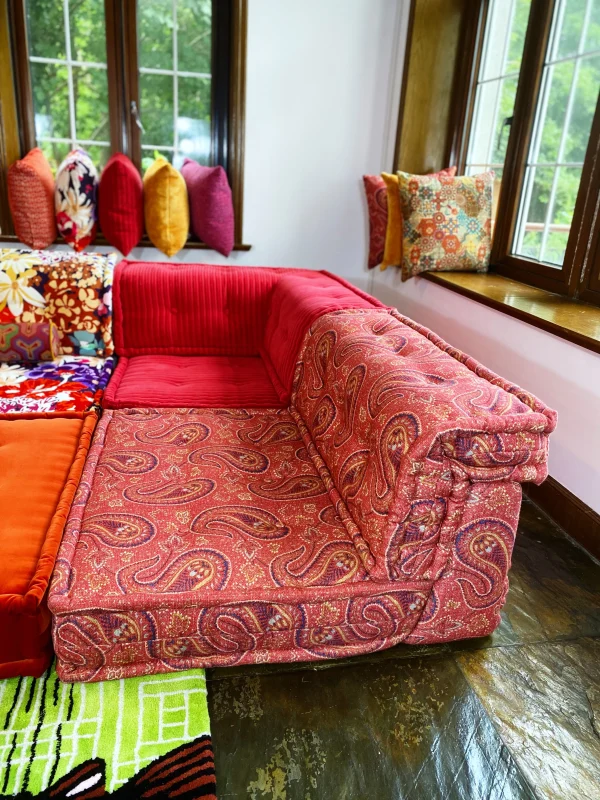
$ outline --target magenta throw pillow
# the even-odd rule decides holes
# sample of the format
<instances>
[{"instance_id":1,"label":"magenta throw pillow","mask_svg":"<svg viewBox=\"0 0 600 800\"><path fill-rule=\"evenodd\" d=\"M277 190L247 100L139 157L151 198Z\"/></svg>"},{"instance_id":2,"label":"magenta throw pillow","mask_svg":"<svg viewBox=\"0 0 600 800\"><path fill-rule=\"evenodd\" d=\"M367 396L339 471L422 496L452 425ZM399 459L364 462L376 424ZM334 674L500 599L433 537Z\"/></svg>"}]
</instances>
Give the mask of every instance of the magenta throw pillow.
<instances>
[{"instance_id":1,"label":"magenta throw pillow","mask_svg":"<svg viewBox=\"0 0 600 800\"><path fill-rule=\"evenodd\" d=\"M225 170L221 166L205 167L190 159L186 158L181 169L187 187L190 210L190 224L193 234L208 246L227 257L234 246L234 216L232 196Z\"/></svg>"}]
</instances>

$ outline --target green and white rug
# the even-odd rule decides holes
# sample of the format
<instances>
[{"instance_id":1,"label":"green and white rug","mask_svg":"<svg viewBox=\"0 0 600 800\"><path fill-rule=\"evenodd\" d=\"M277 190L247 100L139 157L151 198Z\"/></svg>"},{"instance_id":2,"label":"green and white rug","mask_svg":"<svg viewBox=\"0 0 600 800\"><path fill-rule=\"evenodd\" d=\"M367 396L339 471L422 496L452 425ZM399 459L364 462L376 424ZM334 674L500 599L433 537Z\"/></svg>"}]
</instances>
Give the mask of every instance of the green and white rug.
<instances>
[{"instance_id":1,"label":"green and white rug","mask_svg":"<svg viewBox=\"0 0 600 800\"><path fill-rule=\"evenodd\" d=\"M156 800L171 797L187 800L215 798L215 779L204 670L200 670L85 684L61 684L53 667L39 679L17 678L0 681L0 796L56 798L92 798L109 793L120 798L150 796Z\"/></svg>"}]
</instances>

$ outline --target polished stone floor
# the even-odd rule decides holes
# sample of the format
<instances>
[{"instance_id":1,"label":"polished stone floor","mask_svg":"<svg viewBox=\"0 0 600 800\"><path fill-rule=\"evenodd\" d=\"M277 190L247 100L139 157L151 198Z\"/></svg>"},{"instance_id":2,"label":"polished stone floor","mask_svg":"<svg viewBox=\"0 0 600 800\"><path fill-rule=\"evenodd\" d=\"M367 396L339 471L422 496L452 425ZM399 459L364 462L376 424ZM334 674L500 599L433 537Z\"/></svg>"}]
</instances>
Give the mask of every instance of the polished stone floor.
<instances>
[{"instance_id":1,"label":"polished stone floor","mask_svg":"<svg viewBox=\"0 0 600 800\"><path fill-rule=\"evenodd\" d=\"M414 647L403 645L377 654L331 662L209 670L209 701L220 800L248 798L255 800L452 800L459 798L489 800L600 800L600 565L576 546L532 504L525 502L510 575L511 587L500 628L490 637L442 646Z\"/></svg>"}]
</instances>

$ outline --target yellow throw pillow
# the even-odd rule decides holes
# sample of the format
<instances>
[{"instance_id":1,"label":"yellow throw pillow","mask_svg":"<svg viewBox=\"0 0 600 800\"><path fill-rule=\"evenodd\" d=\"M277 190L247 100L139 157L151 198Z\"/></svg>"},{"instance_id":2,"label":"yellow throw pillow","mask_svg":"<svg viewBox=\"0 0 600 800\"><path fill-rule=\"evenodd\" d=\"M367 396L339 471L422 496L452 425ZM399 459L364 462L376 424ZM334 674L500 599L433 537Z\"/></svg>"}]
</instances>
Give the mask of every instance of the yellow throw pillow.
<instances>
[{"instance_id":1,"label":"yellow throw pillow","mask_svg":"<svg viewBox=\"0 0 600 800\"><path fill-rule=\"evenodd\" d=\"M151 242L168 256L172 256L185 246L189 230L189 210L186 184L182 176L163 156L159 156L147 170L143 178L145 227Z\"/></svg>"},{"instance_id":2,"label":"yellow throw pillow","mask_svg":"<svg viewBox=\"0 0 600 800\"><path fill-rule=\"evenodd\" d=\"M388 217L386 231L383 260L380 266L380 270L384 270L389 266L400 266L402 262L402 216L401 212L398 188L398 176L394 174L382 173L381 176L386 185L387 193L387 199Z\"/></svg>"}]
</instances>

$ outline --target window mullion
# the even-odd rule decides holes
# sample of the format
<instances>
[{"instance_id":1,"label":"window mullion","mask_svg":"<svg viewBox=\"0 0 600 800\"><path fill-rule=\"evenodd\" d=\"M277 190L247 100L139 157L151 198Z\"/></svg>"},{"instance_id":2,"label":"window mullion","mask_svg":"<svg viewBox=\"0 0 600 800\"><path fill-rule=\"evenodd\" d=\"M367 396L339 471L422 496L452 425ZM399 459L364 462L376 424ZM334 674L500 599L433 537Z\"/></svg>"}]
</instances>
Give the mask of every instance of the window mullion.
<instances>
[{"instance_id":1,"label":"window mullion","mask_svg":"<svg viewBox=\"0 0 600 800\"><path fill-rule=\"evenodd\" d=\"M70 127L71 147L73 150L76 146L76 128L75 105L71 46L69 8L68 0L63 0L63 12L65 31L65 45L68 88L68 100L70 120Z\"/></svg>"},{"instance_id":2,"label":"window mullion","mask_svg":"<svg viewBox=\"0 0 600 800\"><path fill-rule=\"evenodd\" d=\"M174 128L173 130L174 152L173 161L178 156L178 128L177 123L179 115L178 75L178 30L177 7L177 0L172 0L173 16L173 124Z\"/></svg>"}]
</instances>

